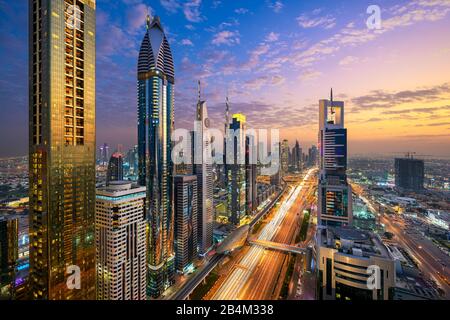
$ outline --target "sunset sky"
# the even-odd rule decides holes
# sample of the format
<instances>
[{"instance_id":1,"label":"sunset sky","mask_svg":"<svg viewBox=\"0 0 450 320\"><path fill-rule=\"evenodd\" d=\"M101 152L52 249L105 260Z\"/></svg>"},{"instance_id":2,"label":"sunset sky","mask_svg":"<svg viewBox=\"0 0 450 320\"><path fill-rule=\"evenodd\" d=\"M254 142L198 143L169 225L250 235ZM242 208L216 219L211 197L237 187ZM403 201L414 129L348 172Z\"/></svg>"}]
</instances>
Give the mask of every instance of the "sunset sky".
<instances>
[{"instance_id":1,"label":"sunset sky","mask_svg":"<svg viewBox=\"0 0 450 320\"><path fill-rule=\"evenodd\" d=\"M253 128L281 128L281 137L289 139L292 145L297 138L305 148L317 141L318 100L328 98L331 86L337 99L345 101L350 154L386 154L410 151L429 155L450 157L450 0L377 1L353 0L314 1L298 0L188 0L121 0L115 1L97 0L97 145L107 142L113 148L121 143L125 149L135 144L137 111L136 94L136 69L138 50L145 31L146 12L160 16L175 59L176 86L175 115L177 127L191 128L197 96L196 80L201 80L213 127L223 128L225 100L228 91L232 113L242 112L247 116L248 125ZM27 151L28 113L27 71L28 67L28 0L0 1L0 156L26 155ZM366 25L368 5L377 4L382 9L382 25L380 30L370 30Z\"/></svg>"}]
</instances>

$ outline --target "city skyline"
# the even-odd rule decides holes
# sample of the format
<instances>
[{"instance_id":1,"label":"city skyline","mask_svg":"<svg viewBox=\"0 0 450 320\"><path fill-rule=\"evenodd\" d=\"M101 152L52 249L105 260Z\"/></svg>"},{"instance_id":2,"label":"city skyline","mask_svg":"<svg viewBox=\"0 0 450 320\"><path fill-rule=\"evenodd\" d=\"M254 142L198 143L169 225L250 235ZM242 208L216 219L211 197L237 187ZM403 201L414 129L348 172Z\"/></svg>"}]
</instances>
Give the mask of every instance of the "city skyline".
<instances>
[{"instance_id":1,"label":"city skyline","mask_svg":"<svg viewBox=\"0 0 450 320\"><path fill-rule=\"evenodd\" d=\"M361 8L361 1L300 3L289 0L265 0L257 3L196 0L28 0L27 45L28 77L14 68L10 44L0 51L0 60L6 54L0 95L5 96L0 129L14 135L15 139L2 139L0 150L20 150L21 121L28 118L28 156L0 157L0 300L144 300L157 304L164 300L243 300L243 305L221 304L228 314L265 315L266 301L334 300L343 301L392 300L450 300L450 147L447 117L450 118L450 82L445 77L448 61L438 53L450 43L444 37L450 14L450 0L387 0ZM7 106L26 96L28 117ZM21 6L0 0L1 15L6 17ZM1 41L19 35L7 23ZM22 77L29 81L24 96L20 92ZM197 307L205 313L212 308Z\"/></svg>"},{"instance_id":2,"label":"city skyline","mask_svg":"<svg viewBox=\"0 0 450 320\"><path fill-rule=\"evenodd\" d=\"M136 144L135 113L136 109L134 69L146 14L159 15L166 23L169 42L174 49L174 65L179 74L175 95L176 105L175 111L176 127L192 128L196 102L196 80L189 76L194 72L204 84L204 96L208 102L212 127L223 127L225 97L229 94L231 113L241 112L247 115L249 127L281 127L281 138L286 138L292 143L298 138L302 146L316 143L315 131L318 119L314 112L315 101L333 85L340 94L337 98L346 102L349 137L349 154L380 153L411 150L434 156L449 156L450 112L447 56L450 49L450 43L445 33L449 25L450 2L446 1L421 2L417 1L379 1L382 12L382 30L369 30L366 26L368 2L359 1L350 7L347 3L322 1L301 5L293 1L262 1L258 4L197 1L137 1L122 0L113 4L97 0L97 35L98 39L97 78L97 143L122 144L127 148ZM8 138L14 131L14 139L3 139L0 147L2 157L26 154L27 125L26 118L27 102L20 93L27 91L25 58L27 41L26 2L12 2L1 1L2 43L10 43L0 50L2 77L0 96L4 102L1 109L1 135ZM264 119L259 117L261 110L265 115Z\"/></svg>"}]
</instances>

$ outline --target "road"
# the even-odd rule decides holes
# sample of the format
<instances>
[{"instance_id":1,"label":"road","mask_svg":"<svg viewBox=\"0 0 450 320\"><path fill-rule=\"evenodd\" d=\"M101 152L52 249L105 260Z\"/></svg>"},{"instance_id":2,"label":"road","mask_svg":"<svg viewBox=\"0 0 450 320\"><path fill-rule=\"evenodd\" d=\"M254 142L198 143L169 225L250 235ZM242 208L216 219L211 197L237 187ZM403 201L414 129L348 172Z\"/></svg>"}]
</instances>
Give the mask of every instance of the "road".
<instances>
[{"instance_id":1,"label":"road","mask_svg":"<svg viewBox=\"0 0 450 320\"><path fill-rule=\"evenodd\" d=\"M385 225L386 231L390 232L395 235L395 240L402 246L409 251L419 264L419 268L424 274L427 277L434 280L445 293L446 299L450 299L450 288L448 280L450 279L449 268L450 262L450 258L443 252L431 241L416 232L411 233L405 225L404 223L400 224L398 222L394 222L392 217L386 214L380 215L380 222ZM352 184L353 191L362 198L372 212L378 213L374 208L376 207L371 201L364 196L362 188L356 184Z\"/></svg>"},{"instance_id":2,"label":"road","mask_svg":"<svg viewBox=\"0 0 450 320\"><path fill-rule=\"evenodd\" d=\"M286 260L287 254L265 249L259 246L252 246L237 262L232 270L225 277L209 296L212 300L244 300L249 299L253 300L270 299L277 298L277 295L273 293L278 282L284 280L284 275L281 271ZM272 219L262 230L257 239L263 241L270 241L287 244L293 244L295 235L298 228L298 221L299 217L298 213L303 211L306 206L312 204L308 201L312 198L314 187L312 182L316 178L313 174L314 170L309 170L302 182L290 187L286 196L279 207L275 209Z\"/></svg>"},{"instance_id":3,"label":"road","mask_svg":"<svg viewBox=\"0 0 450 320\"><path fill-rule=\"evenodd\" d=\"M394 234L399 244L408 249L413 256L419 263L419 269L428 277L434 280L445 293L446 299L450 299L450 287L444 278L450 279L449 268L450 262L450 258L432 243L432 242L425 238L418 238L404 232L404 230L390 220L388 216L383 215L380 220L386 227L386 230Z\"/></svg>"}]
</instances>

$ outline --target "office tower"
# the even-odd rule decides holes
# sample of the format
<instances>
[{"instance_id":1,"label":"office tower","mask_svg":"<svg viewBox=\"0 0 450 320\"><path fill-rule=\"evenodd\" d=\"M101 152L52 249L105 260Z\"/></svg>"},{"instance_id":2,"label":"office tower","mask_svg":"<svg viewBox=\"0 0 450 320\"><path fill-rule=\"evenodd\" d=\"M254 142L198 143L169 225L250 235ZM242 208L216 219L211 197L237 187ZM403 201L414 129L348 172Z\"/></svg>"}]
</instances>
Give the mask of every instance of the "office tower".
<instances>
[{"instance_id":1,"label":"office tower","mask_svg":"<svg viewBox=\"0 0 450 320\"><path fill-rule=\"evenodd\" d=\"M107 173L107 177L106 182L108 184L112 181L122 181L123 179L123 156L120 152L117 152L113 153L109 161Z\"/></svg>"},{"instance_id":2,"label":"office tower","mask_svg":"<svg viewBox=\"0 0 450 320\"><path fill-rule=\"evenodd\" d=\"M388 300L391 289L395 287L395 263L386 247L378 236L367 232L358 230L354 228L326 227L317 230L316 243L318 278L318 297L322 300ZM375 277L375 283L368 278L373 273ZM377 270L370 268L379 268Z\"/></svg>"},{"instance_id":3,"label":"office tower","mask_svg":"<svg viewBox=\"0 0 450 320\"><path fill-rule=\"evenodd\" d=\"M98 159L98 163L101 165L107 165L110 158L109 157L109 147L107 143L105 143L99 148L100 150Z\"/></svg>"},{"instance_id":4,"label":"office tower","mask_svg":"<svg viewBox=\"0 0 450 320\"><path fill-rule=\"evenodd\" d=\"M295 170L299 171L302 170L302 150L300 147L298 140L297 139L294 147L292 151L292 160L293 158L292 164Z\"/></svg>"},{"instance_id":5,"label":"office tower","mask_svg":"<svg viewBox=\"0 0 450 320\"><path fill-rule=\"evenodd\" d=\"M399 190L404 191L411 191L418 192L424 190L424 160L414 159L411 156L406 158L395 158L395 185Z\"/></svg>"},{"instance_id":6,"label":"office tower","mask_svg":"<svg viewBox=\"0 0 450 320\"><path fill-rule=\"evenodd\" d=\"M245 152L246 180L246 209L247 215L252 215L256 211L257 207L257 185L256 181L257 177L257 148L255 144L255 137L252 135L247 135L246 138Z\"/></svg>"},{"instance_id":7,"label":"office tower","mask_svg":"<svg viewBox=\"0 0 450 320\"><path fill-rule=\"evenodd\" d=\"M175 246L176 268L178 272L183 273L187 271L191 267L194 260L198 254L198 230L197 223L198 217L197 198L198 194L197 187L197 176L193 175L179 175L174 177L174 196L175 218Z\"/></svg>"},{"instance_id":8,"label":"office tower","mask_svg":"<svg viewBox=\"0 0 450 320\"><path fill-rule=\"evenodd\" d=\"M235 225L239 225L241 219L246 213L246 181L245 158L245 127L246 117L242 114L234 114L229 127L229 131L226 142L226 156L228 199L228 210L230 214L230 221Z\"/></svg>"},{"instance_id":9,"label":"office tower","mask_svg":"<svg viewBox=\"0 0 450 320\"><path fill-rule=\"evenodd\" d=\"M194 158L193 174L197 176L198 204L198 232L199 254L204 255L211 247L213 243L213 220L214 216L213 193L213 180L212 165L211 142L211 137L209 133L210 121L208 117L206 101L200 101L200 90L199 93L199 98L197 106L195 127L194 134L194 150L191 151Z\"/></svg>"},{"instance_id":10,"label":"office tower","mask_svg":"<svg viewBox=\"0 0 450 320\"><path fill-rule=\"evenodd\" d=\"M174 68L172 54L159 17L155 17L152 21L147 16L147 29L140 48L138 65L138 133L139 171L139 184L147 187L146 214L149 228L148 239L148 296L159 297L165 289L174 282L174 247L173 194L173 164L171 156L172 148L171 136L174 128Z\"/></svg>"},{"instance_id":11,"label":"office tower","mask_svg":"<svg viewBox=\"0 0 450 320\"><path fill-rule=\"evenodd\" d=\"M30 231L30 291L32 299L95 299L95 256L94 233L95 201L95 67L96 60L95 45L95 0L51 0L45 1L29 0L29 120L29 163ZM67 271L69 266L79 266L81 275L81 290L70 290L66 284L68 278Z\"/></svg>"},{"instance_id":12,"label":"office tower","mask_svg":"<svg viewBox=\"0 0 450 320\"><path fill-rule=\"evenodd\" d=\"M146 187L133 186L131 182L119 181L113 181L106 187L98 188L96 192L96 212L95 231L97 275L97 300L146 300L147 259L146 254L146 222L144 213L146 193Z\"/></svg>"},{"instance_id":13,"label":"office tower","mask_svg":"<svg viewBox=\"0 0 450 320\"><path fill-rule=\"evenodd\" d=\"M289 163L289 149L288 140L284 139L281 145L280 155L281 159L281 172L282 176L286 175L288 173Z\"/></svg>"},{"instance_id":14,"label":"office tower","mask_svg":"<svg viewBox=\"0 0 450 320\"><path fill-rule=\"evenodd\" d=\"M138 169L138 158L137 145L130 149L129 149L126 155L125 160L127 164L128 162L128 170L127 172L123 171L127 176L133 180L134 180L137 175Z\"/></svg>"},{"instance_id":15,"label":"office tower","mask_svg":"<svg viewBox=\"0 0 450 320\"><path fill-rule=\"evenodd\" d=\"M15 276L18 258L18 245L19 241L18 237L19 233L19 221L18 216L2 214L0 217L0 300L10 300L15 299L15 287L16 285Z\"/></svg>"},{"instance_id":16,"label":"office tower","mask_svg":"<svg viewBox=\"0 0 450 320\"><path fill-rule=\"evenodd\" d=\"M340 101L333 101L333 95L331 90L331 100L320 100L319 121L319 138L320 154L319 177L318 204L318 220L320 225L350 225L352 222L352 193L351 188L347 181L346 171L347 167L347 131L344 125L344 102Z\"/></svg>"},{"instance_id":17,"label":"office tower","mask_svg":"<svg viewBox=\"0 0 450 320\"><path fill-rule=\"evenodd\" d=\"M308 166L313 167L311 166L316 166L317 164L318 151L316 146L314 144L308 151Z\"/></svg>"}]
</instances>

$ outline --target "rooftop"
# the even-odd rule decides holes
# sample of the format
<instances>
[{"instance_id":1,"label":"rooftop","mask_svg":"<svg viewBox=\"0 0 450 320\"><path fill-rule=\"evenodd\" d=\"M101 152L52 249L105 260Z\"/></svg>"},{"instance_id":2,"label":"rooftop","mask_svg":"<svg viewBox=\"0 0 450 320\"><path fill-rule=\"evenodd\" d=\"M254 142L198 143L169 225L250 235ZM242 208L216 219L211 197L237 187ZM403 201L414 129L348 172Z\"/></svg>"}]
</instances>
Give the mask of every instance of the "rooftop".
<instances>
[{"instance_id":1,"label":"rooftop","mask_svg":"<svg viewBox=\"0 0 450 320\"><path fill-rule=\"evenodd\" d=\"M378 236L369 232L347 227L328 227L318 231L318 241L322 247L333 248L340 252L356 256L360 256L368 258L371 256L378 256L388 258L390 258L389 252Z\"/></svg>"}]
</instances>

